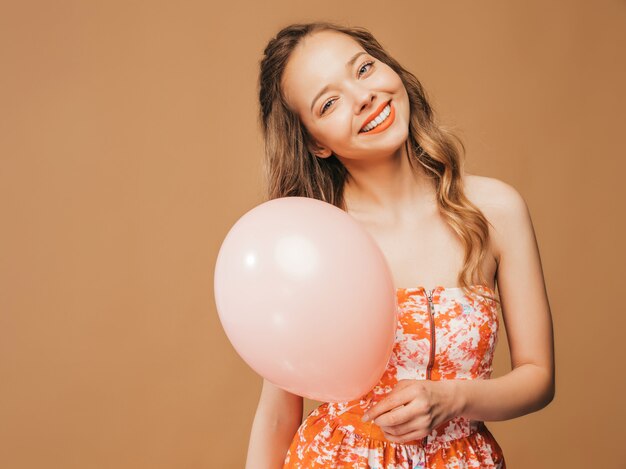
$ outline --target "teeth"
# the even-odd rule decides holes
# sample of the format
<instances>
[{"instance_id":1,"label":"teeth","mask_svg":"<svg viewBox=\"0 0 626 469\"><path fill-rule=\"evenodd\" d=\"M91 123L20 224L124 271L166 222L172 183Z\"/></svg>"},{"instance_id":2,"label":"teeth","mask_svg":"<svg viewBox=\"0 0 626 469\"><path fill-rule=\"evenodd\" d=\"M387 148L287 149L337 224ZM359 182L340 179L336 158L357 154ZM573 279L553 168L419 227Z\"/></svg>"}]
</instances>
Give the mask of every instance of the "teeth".
<instances>
[{"instance_id":1,"label":"teeth","mask_svg":"<svg viewBox=\"0 0 626 469\"><path fill-rule=\"evenodd\" d=\"M378 116L364 127L361 132L366 132L371 130L377 126L385 120L389 115L391 111L391 108L389 103Z\"/></svg>"}]
</instances>

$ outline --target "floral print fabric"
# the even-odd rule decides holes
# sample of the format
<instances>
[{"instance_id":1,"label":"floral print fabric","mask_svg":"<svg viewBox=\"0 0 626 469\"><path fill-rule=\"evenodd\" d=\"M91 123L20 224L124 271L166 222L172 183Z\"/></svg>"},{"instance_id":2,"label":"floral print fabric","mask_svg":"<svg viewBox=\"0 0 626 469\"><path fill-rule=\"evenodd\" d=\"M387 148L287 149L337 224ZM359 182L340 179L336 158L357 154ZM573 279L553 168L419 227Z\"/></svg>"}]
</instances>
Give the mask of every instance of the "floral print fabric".
<instances>
[{"instance_id":1,"label":"floral print fabric","mask_svg":"<svg viewBox=\"0 0 626 469\"><path fill-rule=\"evenodd\" d=\"M381 429L372 422L363 423L360 419L367 408L384 398L401 379L425 380L466 379L490 379L499 325L496 302L472 292L467 294L460 288L437 287L428 292L422 287L397 289L398 321L394 348L385 372L376 386L360 399L341 403L324 403L311 412L302 423L292 441L284 463L284 469L339 468L407 469L444 468L506 468L501 449L483 422L458 417L442 424L424 438L404 443L396 443L386 440ZM477 285L476 292L495 297L495 293L487 286Z\"/></svg>"}]
</instances>

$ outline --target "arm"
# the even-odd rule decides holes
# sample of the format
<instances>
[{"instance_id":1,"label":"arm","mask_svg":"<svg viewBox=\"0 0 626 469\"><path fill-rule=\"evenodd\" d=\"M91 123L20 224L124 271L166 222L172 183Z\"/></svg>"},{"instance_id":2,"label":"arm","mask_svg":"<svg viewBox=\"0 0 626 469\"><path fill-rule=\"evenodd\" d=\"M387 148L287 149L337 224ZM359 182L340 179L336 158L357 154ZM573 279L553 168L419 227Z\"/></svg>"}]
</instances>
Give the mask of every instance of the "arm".
<instances>
[{"instance_id":1,"label":"arm","mask_svg":"<svg viewBox=\"0 0 626 469\"><path fill-rule=\"evenodd\" d=\"M246 464L245 469L282 469L284 460L291 442L302 421L303 403L303 398L281 389L264 379L260 398L251 431Z\"/></svg>"},{"instance_id":2,"label":"arm","mask_svg":"<svg viewBox=\"0 0 626 469\"><path fill-rule=\"evenodd\" d=\"M552 320L543 275L539 252L529 211L523 199L515 189L503 182L492 180L494 185L492 195L497 202L489 207L489 218L494 228L493 240L499 255L497 282L511 356L512 371L501 377L487 380L456 381L456 400L460 410L459 414L470 419L493 421L511 419L539 410L551 402L555 393L555 371Z\"/></svg>"},{"instance_id":3,"label":"arm","mask_svg":"<svg viewBox=\"0 0 626 469\"><path fill-rule=\"evenodd\" d=\"M493 421L511 419L539 410L551 402L555 392L555 375L552 322L537 244L529 213L524 200L512 187L500 181L488 178L480 197L484 203L477 204L494 227L492 238L498 263L496 276L511 355L512 371L499 378L484 380L401 380L385 398L366 412L364 420L373 419L383 430L387 439L401 443L424 436L440 424L459 415L474 420Z\"/></svg>"}]
</instances>

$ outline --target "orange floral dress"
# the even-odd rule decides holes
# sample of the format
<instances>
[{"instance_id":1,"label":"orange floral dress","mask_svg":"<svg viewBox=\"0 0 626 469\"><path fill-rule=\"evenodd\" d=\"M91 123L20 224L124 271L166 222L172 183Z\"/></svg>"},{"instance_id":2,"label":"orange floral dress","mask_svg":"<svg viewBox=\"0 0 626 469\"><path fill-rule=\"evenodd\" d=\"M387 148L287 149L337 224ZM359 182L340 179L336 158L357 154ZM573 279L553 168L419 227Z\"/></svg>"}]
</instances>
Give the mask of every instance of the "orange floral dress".
<instances>
[{"instance_id":1,"label":"orange floral dress","mask_svg":"<svg viewBox=\"0 0 626 469\"><path fill-rule=\"evenodd\" d=\"M284 469L339 468L405 469L444 468L491 468L502 469L506 467L501 448L483 422L460 417L454 418L440 425L424 438L404 443L395 443L386 439L381 429L371 421L364 423L360 420L365 410L385 397L400 380L489 379L492 371L492 361L496 345L499 325L496 302L475 293L466 294L460 287L445 288L440 286L428 291L422 287L397 289L399 319L393 351L385 372L376 386L360 399L341 403L325 403L316 408L304 419L292 441L284 462ZM478 284L477 292L495 297L493 290Z\"/></svg>"}]
</instances>

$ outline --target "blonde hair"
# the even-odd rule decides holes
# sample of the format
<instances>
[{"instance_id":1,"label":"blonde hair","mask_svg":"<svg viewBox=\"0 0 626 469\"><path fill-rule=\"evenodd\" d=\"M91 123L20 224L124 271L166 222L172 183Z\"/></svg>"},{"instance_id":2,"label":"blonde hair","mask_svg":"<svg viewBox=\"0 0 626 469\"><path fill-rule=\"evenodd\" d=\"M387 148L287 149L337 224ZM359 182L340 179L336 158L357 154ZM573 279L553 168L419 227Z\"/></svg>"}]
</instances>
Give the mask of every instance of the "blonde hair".
<instances>
[{"instance_id":1,"label":"blonde hair","mask_svg":"<svg viewBox=\"0 0 626 469\"><path fill-rule=\"evenodd\" d=\"M333 155L321 159L310 152L312 139L296 113L288 106L281 85L282 74L293 51L303 38L315 32L329 30L344 33L356 40L367 53L389 66L399 75L407 91L410 103L410 118L409 135L406 143L409 160L413 169L420 165L434 182L440 211L449 225L461 240L465 251L464 262L458 277L458 283L467 292L474 290L474 280L483 285L487 285L480 265L487 254L489 235L487 218L464 194L462 177L465 148L461 140L443 126L438 125L421 83L388 54L368 30L361 27L347 27L326 22L315 22L304 24L292 24L282 29L267 44L260 65L259 82L260 123L265 143L264 169L266 180L266 199L294 196L310 197L324 201L346 210L343 192L348 173L344 165Z\"/></svg>"}]
</instances>

